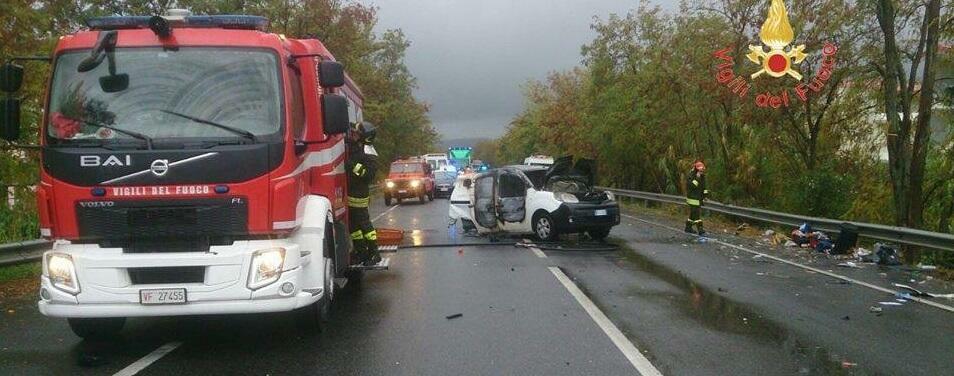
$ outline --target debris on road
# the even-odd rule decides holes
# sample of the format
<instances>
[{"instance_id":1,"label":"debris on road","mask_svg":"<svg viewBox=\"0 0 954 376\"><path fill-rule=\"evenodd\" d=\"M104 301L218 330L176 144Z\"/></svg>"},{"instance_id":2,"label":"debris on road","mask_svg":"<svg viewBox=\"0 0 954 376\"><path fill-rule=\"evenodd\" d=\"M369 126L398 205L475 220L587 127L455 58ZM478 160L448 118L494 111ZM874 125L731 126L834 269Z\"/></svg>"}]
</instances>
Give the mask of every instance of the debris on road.
<instances>
[{"instance_id":1,"label":"debris on road","mask_svg":"<svg viewBox=\"0 0 954 376\"><path fill-rule=\"evenodd\" d=\"M884 302L879 302L879 304L887 306L901 306L902 304L902 303L891 301L888 301Z\"/></svg>"},{"instance_id":2,"label":"debris on road","mask_svg":"<svg viewBox=\"0 0 954 376\"><path fill-rule=\"evenodd\" d=\"M893 286L900 288L909 292L910 293L899 293L898 295L906 296L907 299L911 299L911 296L920 297L939 298L950 299L954 299L954 294L939 294L921 291L910 286L902 284L894 283Z\"/></svg>"},{"instance_id":3,"label":"debris on road","mask_svg":"<svg viewBox=\"0 0 954 376\"><path fill-rule=\"evenodd\" d=\"M838 263L837 266L841 267L850 268L861 268L860 266L853 262L849 262L851 261L847 262Z\"/></svg>"},{"instance_id":4,"label":"debris on road","mask_svg":"<svg viewBox=\"0 0 954 376\"><path fill-rule=\"evenodd\" d=\"M843 361L842 364L842 368L852 368L857 366L859 364L855 363L846 361Z\"/></svg>"},{"instance_id":5,"label":"debris on road","mask_svg":"<svg viewBox=\"0 0 954 376\"><path fill-rule=\"evenodd\" d=\"M922 270L935 270L938 268L934 265L926 265L918 264L917 267Z\"/></svg>"},{"instance_id":6,"label":"debris on road","mask_svg":"<svg viewBox=\"0 0 954 376\"><path fill-rule=\"evenodd\" d=\"M877 258L876 262L880 265L886 265L893 266L902 264L896 248L880 243L875 243L875 254Z\"/></svg>"},{"instance_id":7,"label":"debris on road","mask_svg":"<svg viewBox=\"0 0 954 376\"><path fill-rule=\"evenodd\" d=\"M463 316L462 313L457 313L450 315L446 316L446 319L450 320L459 318Z\"/></svg>"},{"instance_id":8,"label":"debris on road","mask_svg":"<svg viewBox=\"0 0 954 376\"><path fill-rule=\"evenodd\" d=\"M874 313L879 313L883 312L883 308L878 306L873 306L869 307L869 312Z\"/></svg>"}]
</instances>

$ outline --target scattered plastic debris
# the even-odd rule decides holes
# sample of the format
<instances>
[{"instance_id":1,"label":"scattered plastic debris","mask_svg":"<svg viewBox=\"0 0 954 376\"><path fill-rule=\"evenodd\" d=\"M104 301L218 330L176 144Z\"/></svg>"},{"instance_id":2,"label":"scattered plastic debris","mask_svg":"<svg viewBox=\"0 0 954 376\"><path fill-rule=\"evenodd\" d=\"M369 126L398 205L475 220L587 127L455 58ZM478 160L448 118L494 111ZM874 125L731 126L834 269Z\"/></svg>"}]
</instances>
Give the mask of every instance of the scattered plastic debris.
<instances>
[{"instance_id":1,"label":"scattered plastic debris","mask_svg":"<svg viewBox=\"0 0 954 376\"><path fill-rule=\"evenodd\" d=\"M932 265L923 265L919 264L918 267L919 269L924 270L936 270L937 268L936 266Z\"/></svg>"},{"instance_id":2,"label":"scattered plastic debris","mask_svg":"<svg viewBox=\"0 0 954 376\"><path fill-rule=\"evenodd\" d=\"M776 233L773 230L769 229L770 230L766 230L763 234L763 236L767 236L766 237L774 235Z\"/></svg>"},{"instance_id":3,"label":"scattered plastic debris","mask_svg":"<svg viewBox=\"0 0 954 376\"><path fill-rule=\"evenodd\" d=\"M836 265L840 267L851 268L861 268L860 266L853 262L849 262L843 262Z\"/></svg>"},{"instance_id":4,"label":"scattered plastic debris","mask_svg":"<svg viewBox=\"0 0 954 376\"><path fill-rule=\"evenodd\" d=\"M883 312L883 308L878 306L873 306L869 307L869 312L875 313L879 313Z\"/></svg>"},{"instance_id":5,"label":"scattered plastic debris","mask_svg":"<svg viewBox=\"0 0 954 376\"><path fill-rule=\"evenodd\" d=\"M887 306L900 306L903 304L901 303L900 303L892 301L887 301L885 302L879 302L879 304Z\"/></svg>"},{"instance_id":6,"label":"scattered plastic debris","mask_svg":"<svg viewBox=\"0 0 954 376\"><path fill-rule=\"evenodd\" d=\"M785 248L786 247L798 247L798 244L795 242L791 240L789 240L784 243Z\"/></svg>"},{"instance_id":7,"label":"scattered plastic debris","mask_svg":"<svg viewBox=\"0 0 954 376\"><path fill-rule=\"evenodd\" d=\"M852 368L857 366L859 364L855 363L846 361L843 361L842 364L842 368Z\"/></svg>"},{"instance_id":8,"label":"scattered plastic debris","mask_svg":"<svg viewBox=\"0 0 954 376\"><path fill-rule=\"evenodd\" d=\"M459 318L463 316L462 313L457 313L450 315L446 316L446 319L451 320L451 319L455 319Z\"/></svg>"}]
</instances>

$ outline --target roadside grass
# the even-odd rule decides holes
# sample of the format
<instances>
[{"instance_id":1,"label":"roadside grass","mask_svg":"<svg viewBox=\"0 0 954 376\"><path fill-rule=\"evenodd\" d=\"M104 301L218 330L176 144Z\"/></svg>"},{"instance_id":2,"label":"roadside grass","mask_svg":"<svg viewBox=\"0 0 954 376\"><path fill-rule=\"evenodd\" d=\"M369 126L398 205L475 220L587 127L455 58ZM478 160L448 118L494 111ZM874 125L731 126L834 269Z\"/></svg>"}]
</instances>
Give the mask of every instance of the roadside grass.
<instances>
[{"instance_id":1,"label":"roadside grass","mask_svg":"<svg viewBox=\"0 0 954 376\"><path fill-rule=\"evenodd\" d=\"M0 283L4 283L9 281L30 278L35 278L39 276L41 272L41 262L31 262L22 264L0 267Z\"/></svg>"}]
</instances>

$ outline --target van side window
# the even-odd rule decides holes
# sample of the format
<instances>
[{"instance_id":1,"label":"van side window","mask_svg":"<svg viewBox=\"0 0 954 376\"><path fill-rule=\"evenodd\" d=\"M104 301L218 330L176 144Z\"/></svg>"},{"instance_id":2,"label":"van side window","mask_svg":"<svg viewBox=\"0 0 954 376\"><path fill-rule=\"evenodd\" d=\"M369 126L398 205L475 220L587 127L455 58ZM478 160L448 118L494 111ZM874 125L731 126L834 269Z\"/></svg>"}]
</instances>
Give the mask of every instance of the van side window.
<instances>
[{"instance_id":1,"label":"van side window","mask_svg":"<svg viewBox=\"0 0 954 376\"><path fill-rule=\"evenodd\" d=\"M292 135L294 139L300 139L304 136L305 122L305 117L302 86L300 73L294 69L290 69L291 74L289 75L291 84L291 98L289 98L289 104L291 112L291 117L289 123L291 126Z\"/></svg>"}]
</instances>

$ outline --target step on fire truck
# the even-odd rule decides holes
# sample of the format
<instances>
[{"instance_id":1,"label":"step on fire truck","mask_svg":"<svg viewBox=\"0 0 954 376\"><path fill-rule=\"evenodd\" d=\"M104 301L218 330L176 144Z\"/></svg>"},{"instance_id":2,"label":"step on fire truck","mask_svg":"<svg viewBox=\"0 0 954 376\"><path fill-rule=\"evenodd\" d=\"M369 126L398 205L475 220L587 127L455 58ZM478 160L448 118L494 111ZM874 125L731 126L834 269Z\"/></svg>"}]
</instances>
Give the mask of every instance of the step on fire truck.
<instances>
[{"instance_id":1,"label":"step on fire truck","mask_svg":"<svg viewBox=\"0 0 954 376\"><path fill-rule=\"evenodd\" d=\"M336 289L360 271L351 267L346 205L345 138L350 124L362 121L362 94L319 40L290 38L266 31L268 20L255 16L194 16L185 11L173 11L165 16L104 17L88 20L89 29L61 37L48 61L53 65L40 131L41 169L37 196L41 235L56 241L43 258L39 308L44 315L67 318L73 331L81 337L100 337L118 333L127 317L299 311L305 323L316 326L327 320ZM0 107L0 131L6 140L18 139L20 100L13 97L23 78L22 59L13 59L0 69L0 89L6 93Z\"/></svg>"}]
</instances>

